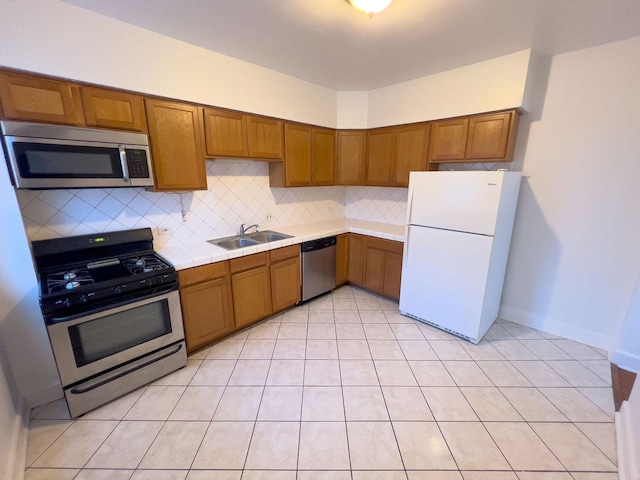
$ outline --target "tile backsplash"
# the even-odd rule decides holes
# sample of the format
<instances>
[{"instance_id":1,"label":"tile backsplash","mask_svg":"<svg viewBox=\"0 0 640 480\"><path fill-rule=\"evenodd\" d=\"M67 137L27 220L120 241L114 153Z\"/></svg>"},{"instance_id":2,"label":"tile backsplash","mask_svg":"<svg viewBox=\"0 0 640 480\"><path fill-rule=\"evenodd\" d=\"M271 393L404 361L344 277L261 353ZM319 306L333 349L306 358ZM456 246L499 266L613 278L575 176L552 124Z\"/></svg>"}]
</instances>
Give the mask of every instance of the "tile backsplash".
<instances>
[{"instance_id":1,"label":"tile backsplash","mask_svg":"<svg viewBox=\"0 0 640 480\"><path fill-rule=\"evenodd\" d=\"M404 225L406 221L407 188L371 187L347 187L345 197L345 216L349 218L379 222L398 225Z\"/></svg>"}]
</instances>

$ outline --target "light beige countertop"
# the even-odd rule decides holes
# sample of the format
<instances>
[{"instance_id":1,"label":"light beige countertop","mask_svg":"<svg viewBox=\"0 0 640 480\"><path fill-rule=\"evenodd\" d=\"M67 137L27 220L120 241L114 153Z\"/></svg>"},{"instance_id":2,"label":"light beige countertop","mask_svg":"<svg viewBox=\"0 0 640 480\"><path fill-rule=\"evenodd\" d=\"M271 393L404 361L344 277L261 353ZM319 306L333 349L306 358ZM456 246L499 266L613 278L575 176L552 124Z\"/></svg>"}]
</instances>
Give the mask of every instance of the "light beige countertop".
<instances>
[{"instance_id":1,"label":"light beige countertop","mask_svg":"<svg viewBox=\"0 0 640 480\"><path fill-rule=\"evenodd\" d=\"M253 254L300 243L307 241L348 232L362 234L397 241L404 241L404 226L352 219L338 219L315 223L275 228L274 230L283 233L294 236L290 238L233 250L227 250L204 241L186 245L166 247L159 249L158 253L171 262L177 270L198 266Z\"/></svg>"}]
</instances>

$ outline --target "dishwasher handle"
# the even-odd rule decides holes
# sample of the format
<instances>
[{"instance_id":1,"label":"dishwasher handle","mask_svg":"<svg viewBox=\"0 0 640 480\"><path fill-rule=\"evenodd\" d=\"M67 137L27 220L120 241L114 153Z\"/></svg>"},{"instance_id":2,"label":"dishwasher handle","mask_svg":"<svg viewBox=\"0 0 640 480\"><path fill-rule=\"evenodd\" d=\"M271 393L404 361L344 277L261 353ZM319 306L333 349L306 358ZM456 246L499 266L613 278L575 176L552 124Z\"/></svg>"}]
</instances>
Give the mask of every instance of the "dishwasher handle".
<instances>
[{"instance_id":1,"label":"dishwasher handle","mask_svg":"<svg viewBox=\"0 0 640 480\"><path fill-rule=\"evenodd\" d=\"M319 239L309 241L301 243L301 253L309 252L335 246L337 242L337 236L332 236Z\"/></svg>"}]
</instances>

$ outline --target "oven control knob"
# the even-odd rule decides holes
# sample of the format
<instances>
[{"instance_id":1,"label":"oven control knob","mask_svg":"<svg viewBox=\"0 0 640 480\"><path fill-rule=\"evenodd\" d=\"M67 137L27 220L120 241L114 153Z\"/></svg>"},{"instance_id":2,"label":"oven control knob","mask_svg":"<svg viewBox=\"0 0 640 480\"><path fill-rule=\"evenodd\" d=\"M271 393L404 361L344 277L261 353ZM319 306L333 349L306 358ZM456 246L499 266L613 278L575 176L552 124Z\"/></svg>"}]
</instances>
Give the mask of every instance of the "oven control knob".
<instances>
[{"instance_id":1,"label":"oven control knob","mask_svg":"<svg viewBox=\"0 0 640 480\"><path fill-rule=\"evenodd\" d=\"M114 293L117 294L123 293L122 292L122 291L121 287L118 286L114 288Z\"/></svg>"},{"instance_id":2,"label":"oven control knob","mask_svg":"<svg viewBox=\"0 0 640 480\"><path fill-rule=\"evenodd\" d=\"M71 305L71 303L69 299L67 297L62 303L62 305L66 308L70 307Z\"/></svg>"},{"instance_id":3,"label":"oven control knob","mask_svg":"<svg viewBox=\"0 0 640 480\"><path fill-rule=\"evenodd\" d=\"M86 295L83 294L79 299L81 303L85 304L87 302L87 298Z\"/></svg>"}]
</instances>

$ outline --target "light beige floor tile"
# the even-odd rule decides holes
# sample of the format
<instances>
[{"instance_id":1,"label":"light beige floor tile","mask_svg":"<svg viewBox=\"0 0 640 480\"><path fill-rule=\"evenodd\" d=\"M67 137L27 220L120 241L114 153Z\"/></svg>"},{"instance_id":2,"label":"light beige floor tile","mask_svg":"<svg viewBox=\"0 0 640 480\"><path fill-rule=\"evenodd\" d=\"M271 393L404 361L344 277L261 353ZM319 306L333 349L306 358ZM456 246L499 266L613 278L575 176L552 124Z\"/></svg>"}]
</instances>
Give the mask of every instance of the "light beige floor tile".
<instances>
[{"instance_id":1,"label":"light beige floor tile","mask_svg":"<svg viewBox=\"0 0 640 480\"><path fill-rule=\"evenodd\" d=\"M275 323L263 322L251 328L248 338L248 340L263 339L277 339L279 330L280 326L280 323Z\"/></svg>"},{"instance_id":2,"label":"light beige floor tile","mask_svg":"<svg viewBox=\"0 0 640 480\"><path fill-rule=\"evenodd\" d=\"M423 393L434 417L438 421L479 421L477 416L458 387L422 387Z\"/></svg>"},{"instance_id":3,"label":"light beige floor tile","mask_svg":"<svg viewBox=\"0 0 640 480\"><path fill-rule=\"evenodd\" d=\"M606 473L584 472L570 472L574 480L618 480L618 475L615 473Z\"/></svg>"},{"instance_id":4,"label":"light beige floor tile","mask_svg":"<svg viewBox=\"0 0 640 480\"><path fill-rule=\"evenodd\" d=\"M344 385L379 385L378 379L373 361L369 360L340 360L340 368L342 383Z\"/></svg>"},{"instance_id":5,"label":"light beige floor tile","mask_svg":"<svg viewBox=\"0 0 640 480\"><path fill-rule=\"evenodd\" d=\"M270 366L266 384L269 385L303 385L305 364L304 360L272 360Z\"/></svg>"},{"instance_id":6,"label":"light beige floor tile","mask_svg":"<svg viewBox=\"0 0 640 480\"><path fill-rule=\"evenodd\" d=\"M552 453L539 438L529 425L523 422L514 423L512 422L487 422L485 426L507 460L514 470L563 470L563 466L558 461Z\"/></svg>"},{"instance_id":7,"label":"light beige floor tile","mask_svg":"<svg viewBox=\"0 0 640 480\"><path fill-rule=\"evenodd\" d=\"M546 339L539 340L521 340L521 343L531 351L539 358L542 360L568 360L572 358L565 352Z\"/></svg>"},{"instance_id":8,"label":"light beige floor tile","mask_svg":"<svg viewBox=\"0 0 640 480\"><path fill-rule=\"evenodd\" d=\"M369 348L369 343L365 340L337 340L338 348L338 355L341 360L370 360L372 357Z\"/></svg>"},{"instance_id":9,"label":"light beige floor tile","mask_svg":"<svg viewBox=\"0 0 640 480\"><path fill-rule=\"evenodd\" d=\"M337 344L337 340L307 340L306 359L338 359Z\"/></svg>"},{"instance_id":10,"label":"light beige floor tile","mask_svg":"<svg viewBox=\"0 0 640 480\"><path fill-rule=\"evenodd\" d=\"M353 298L353 291L355 288L349 285L344 285L335 289L331 294L333 298L340 297L345 297Z\"/></svg>"},{"instance_id":11,"label":"light beige floor tile","mask_svg":"<svg viewBox=\"0 0 640 480\"><path fill-rule=\"evenodd\" d=\"M310 305L309 316L309 323L335 323L335 319L333 310L315 310Z\"/></svg>"},{"instance_id":12,"label":"light beige floor tile","mask_svg":"<svg viewBox=\"0 0 640 480\"><path fill-rule=\"evenodd\" d=\"M245 470L242 477L242 480L296 480L296 471L288 470L284 471L270 470Z\"/></svg>"},{"instance_id":13,"label":"light beige floor tile","mask_svg":"<svg viewBox=\"0 0 640 480\"><path fill-rule=\"evenodd\" d=\"M384 325L388 324L388 320L386 314L381 311L360 311L360 316L363 326L367 324L377 324ZM395 336L390 338L395 339Z\"/></svg>"},{"instance_id":14,"label":"light beige floor tile","mask_svg":"<svg viewBox=\"0 0 640 480\"><path fill-rule=\"evenodd\" d=\"M479 361L480 360L504 360L504 357L493 346L487 339L483 339L476 345L469 342L460 342L461 345L473 360Z\"/></svg>"},{"instance_id":15,"label":"light beige floor tile","mask_svg":"<svg viewBox=\"0 0 640 480\"><path fill-rule=\"evenodd\" d=\"M485 471L463 471L462 474L464 480L518 480L517 476L512 472Z\"/></svg>"},{"instance_id":16,"label":"light beige floor tile","mask_svg":"<svg viewBox=\"0 0 640 480\"><path fill-rule=\"evenodd\" d=\"M159 421L126 421L119 424L91 458L86 466L88 468L135 469L138 465L163 426L163 422Z\"/></svg>"},{"instance_id":17,"label":"light beige floor tile","mask_svg":"<svg viewBox=\"0 0 640 480\"><path fill-rule=\"evenodd\" d=\"M314 471L304 471L300 470L298 473L297 480L352 480L351 471L322 471L318 470Z\"/></svg>"},{"instance_id":18,"label":"light beige floor tile","mask_svg":"<svg viewBox=\"0 0 640 480\"><path fill-rule=\"evenodd\" d=\"M363 327L365 332L365 335L368 340L394 340L396 339L392 330L389 324L363 323Z\"/></svg>"},{"instance_id":19,"label":"light beige floor tile","mask_svg":"<svg viewBox=\"0 0 640 480\"><path fill-rule=\"evenodd\" d=\"M505 339L513 339L513 336L506 331L502 326L502 324L496 324L492 325L485 335L484 338L488 340Z\"/></svg>"},{"instance_id":20,"label":"light beige floor tile","mask_svg":"<svg viewBox=\"0 0 640 480\"><path fill-rule=\"evenodd\" d=\"M305 323L283 323L280 328L278 335L278 339L306 339L307 335L308 325Z\"/></svg>"},{"instance_id":21,"label":"light beige floor tile","mask_svg":"<svg viewBox=\"0 0 640 480\"><path fill-rule=\"evenodd\" d=\"M305 362L304 381L304 385L329 386L337 386L341 385L341 380L339 364L338 360L308 360Z\"/></svg>"},{"instance_id":22,"label":"light beige floor tile","mask_svg":"<svg viewBox=\"0 0 640 480\"><path fill-rule=\"evenodd\" d=\"M455 382L459 386L493 386L492 382L478 366L474 361L442 361L443 364Z\"/></svg>"},{"instance_id":23,"label":"light beige floor tile","mask_svg":"<svg viewBox=\"0 0 640 480\"><path fill-rule=\"evenodd\" d=\"M427 324L420 322L416 322L422 333L424 337L428 340L457 341L457 337L447 332Z\"/></svg>"},{"instance_id":24,"label":"light beige floor tile","mask_svg":"<svg viewBox=\"0 0 640 480\"><path fill-rule=\"evenodd\" d=\"M584 344L565 339L559 339L555 340L551 340L552 343L564 351L576 360L596 360L605 358L605 355L603 355L593 348Z\"/></svg>"},{"instance_id":25,"label":"light beige floor tile","mask_svg":"<svg viewBox=\"0 0 640 480\"><path fill-rule=\"evenodd\" d=\"M140 468L145 469L189 469L192 463L208 427L208 422L167 422L162 429L140 463Z\"/></svg>"},{"instance_id":26,"label":"light beige floor tile","mask_svg":"<svg viewBox=\"0 0 640 480\"><path fill-rule=\"evenodd\" d=\"M482 421L523 421L523 419L504 396L497 387L462 387L461 390L466 399Z\"/></svg>"},{"instance_id":27,"label":"light beige floor tile","mask_svg":"<svg viewBox=\"0 0 640 480\"><path fill-rule=\"evenodd\" d=\"M246 340L239 359L271 359L274 351L276 340L274 339L252 339L250 338Z\"/></svg>"},{"instance_id":28,"label":"light beige floor tile","mask_svg":"<svg viewBox=\"0 0 640 480\"><path fill-rule=\"evenodd\" d=\"M611 365L609 361L604 359L602 360L583 360L579 363L581 363L591 371L603 380L604 380L607 385L611 385Z\"/></svg>"},{"instance_id":29,"label":"light beige floor tile","mask_svg":"<svg viewBox=\"0 0 640 480\"><path fill-rule=\"evenodd\" d=\"M201 360L206 359L210 349L210 347L206 347L198 350L189 354L187 358L190 360Z\"/></svg>"},{"instance_id":30,"label":"light beige floor tile","mask_svg":"<svg viewBox=\"0 0 640 480\"><path fill-rule=\"evenodd\" d=\"M185 391L170 415L169 420L180 420L184 421L193 420L198 420L207 421L211 420L217 407L225 387L215 386L189 386Z\"/></svg>"},{"instance_id":31,"label":"light beige floor tile","mask_svg":"<svg viewBox=\"0 0 640 480\"><path fill-rule=\"evenodd\" d=\"M190 383L203 361L201 360L193 360L189 359L186 366L176 371L162 377L152 382L152 385L167 385L186 386Z\"/></svg>"},{"instance_id":32,"label":"light beige floor tile","mask_svg":"<svg viewBox=\"0 0 640 480\"><path fill-rule=\"evenodd\" d=\"M412 371L407 361L403 360L377 360L374 362L378 377L381 385L392 386L417 386L417 383Z\"/></svg>"},{"instance_id":33,"label":"light beige floor tile","mask_svg":"<svg viewBox=\"0 0 640 480\"><path fill-rule=\"evenodd\" d=\"M394 422L393 427L399 446L405 468L409 470L454 470L458 468L444 440L436 423L434 422Z\"/></svg>"},{"instance_id":34,"label":"light beige floor tile","mask_svg":"<svg viewBox=\"0 0 640 480\"><path fill-rule=\"evenodd\" d=\"M117 421L107 421L77 420L59 436L55 442L33 463L33 467L61 468L82 468L100 446L117 425Z\"/></svg>"},{"instance_id":35,"label":"light beige floor tile","mask_svg":"<svg viewBox=\"0 0 640 480\"><path fill-rule=\"evenodd\" d=\"M573 388L541 388L540 391L548 399L572 422L605 422L610 421L610 417L596 406L577 390Z\"/></svg>"},{"instance_id":36,"label":"light beige floor tile","mask_svg":"<svg viewBox=\"0 0 640 480\"><path fill-rule=\"evenodd\" d=\"M309 303L309 309L310 315L314 311L333 310L333 300L331 295L326 295L319 298Z\"/></svg>"},{"instance_id":37,"label":"light beige floor tile","mask_svg":"<svg viewBox=\"0 0 640 480\"><path fill-rule=\"evenodd\" d=\"M229 360L237 360L239 357L246 340L242 338L229 338L215 344L210 348L206 358L208 359Z\"/></svg>"},{"instance_id":38,"label":"light beige floor tile","mask_svg":"<svg viewBox=\"0 0 640 480\"><path fill-rule=\"evenodd\" d=\"M521 340L538 340L544 338L535 330L529 327L521 325L514 323L504 323L500 326L515 338Z\"/></svg>"},{"instance_id":39,"label":"light beige floor tile","mask_svg":"<svg viewBox=\"0 0 640 480\"><path fill-rule=\"evenodd\" d=\"M361 323L337 323L335 326L336 330L337 338L347 340L363 340L366 338L365 336L363 327Z\"/></svg>"},{"instance_id":40,"label":"light beige floor tile","mask_svg":"<svg viewBox=\"0 0 640 480\"><path fill-rule=\"evenodd\" d=\"M505 459L482 424L478 422L439 422L439 426L459 468L462 470L510 470L510 466Z\"/></svg>"},{"instance_id":41,"label":"light beige floor tile","mask_svg":"<svg viewBox=\"0 0 640 480\"><path fill-rule=\"evenodd\" d=\"M578 388L577 390L581 392L588 399L606 413L611 418L613 418L615 409L612 390L609 386L604 388Z\"/></svg>"},{"instance_id":42,"label":"light beige floor tile","mask_svg":"<svg viewBox=\"0 0 640 480\"><path fill-rule=\"evenodd\" d=\"M333 305L334 311L343 310L357 310L357 305L354 298L333 298Z\"/></svg>"},{"instance_id":43,"label":"light beige floor tile","mask_svg":"<svg viewBox=\"0 0 640 480\"><path fill-rule=\"evenodd\" d=\"M397 471L384 470L380 471L353 471L353 480L407 480L407 473L404 471Z\"/></svg>"},{"instance_id":44,"label":"light beige floor tile","mask_svg":"<svg viewBox=\"0 0 640 480\"><path fill-rule=\"evenodd\" d=\"M398 312L399 307L398 302L397 302L382 298L378 298L378 302L379 302L382 310L386 312L388 311L391 312Z\"/></svg>"},{"instance_id":45,"label":"light beige floor tile","mask_svg":"<svg viewBox=\"0 0 640 480\"><path fill-rule=\"evenodd\" d=\"M282 323L281 328L286 323L308 323L308 310L307 306L301 306L296 308L289 310L282 315Z\"/></svg>"},{"instance_id":46,"label":"light beige floor tile","mask_svg":"<svg viewBox=\"0 0 640 480\"><path fill-rule=\"evenodd\" d=\"M28 436L28 442L26 458L26 467L31 466L36 459L43 453L68 428L72 425L73 421L69 420L34 420L30 420Z\"/></svg>"},{"instance_id":47,"label":"light beige floor tile","mask_svg":"<svg viewBox=\"0 0 640 480\"><path fill-rule=\"evenodd\" d=\"M401 348L404 355L407 360L438 360L438 357L431 347L430 343L425 340L401 340L397 342Z\"/></svg>"},{"instance_id":48,"label":"light beige floor tile","mask_svg":"<svg viewBox=\"0 0 640 480\"><path fill-rule=\"evenodd\" d=\"M103 420L121 420L142 395L147 387L142 387L102 406L94 410L83 415L81 419L90 420L88 419Z\"/></svg>"},{"instance_id":49,"label":"light beige floor tile","mask_svg":"<svg viewBox=\"0 0 640 480\"><path fill-rule=\"evenodd\" d=\"M511 361L512 365L533 385L537 387L568 387L571 385L565 380L545 362L541 361Z\"/></svg>"},{"instance_id":50,"label":"light beige floor tile","mask_svg":"<svg viewBox=\"0 0 640 480\"><path fill-rule=\"evenodd\" d=\"M342 387L309 387L305 386L303 392L302 421L345 421Z\"/></svg>"},{"instance_id":51,"label":"light beige floor tile","mask_svg":"<svg viewBox=\"0 0 640 480\"><path fill-rule=\"evenodd\" d=\"M461 347L460 342L456 341L432 340L430 343L432 348L440 360L471 360L471 357L466 353L465 349Z\"/></svg>"},{"instance_id":52,"label":"light beige floor tile","mask_svg":"<svg viewBox=\"0 0 640 480\"><path fill-rule=\"evenodd\" d=\"M455 383L444 366L440 361L409 361L410 368L411 368L417 381L419 386L455 386Z\"/></svg>"},{"instance_id":53,"label":"light beige floor tile","mask_svg":"<svg viewBox=\"0 0 640 480\"><path fill-rule=\"evenodd\" d=\"M236 360L221 360L216 359L212 360L204 360L202 364L194 376L191 382L191 385L214 385L223 386L227 384L236 363Z\"/></svg>"},{"instance_id":54,"label":"light beige floor tile","mask_svg":"<svg viewBox=\"0 0 640 480\"><path fill-rule=\"evenodd\" d=\"M521 480L573 480L573 477L569 473L565 472L517 472L518 479Z\"/></svg>"},{"instance_id":55,"label":"light beige floor tile","mask_svg":"<svg viewBox=\"0 0 640 480\"><path fill-rule=\"evenodd\" d=\"M249 449L245 466L246 469L263 469L267 470L282 469L296 469L300 431L300 423L296 422L257 422L254 431Z\"/></svg>"},{"instance_id":56,"label":"light beige floor tile","mask_svg":"<svg viewBox=\"0 0 640 480\"><path fill-rule=\"evenodd\" d=\"M617 465L616 427L614 423L576 423L576 427L594 443L607 457L611 462Z\"/></svg>"},{"instance_id":57,"label":"light beige floor tile","mask_svg":"<svg viewBox=\"0 0 640 480\"><path fill-rule=\"evenodd\" d=\"M419 322L407 316L403 315L397 310L392 311L388 311L383 308L384 313L388 323L391 324L411 324L418 325L419 329Z\"/></svg>"},{"instance_id":58,"label":"light beige floor tile","mask_svg":"<svg viewBox=\"0 0 640 480\"><path fill-rule=\"evenodd\" d=\"M350 466L349 451L347 441L346 428L346 424L342 422L303 422L301 426L300 439L300 447L298 464L298 468L311 470L315 469L340 470L349 470Z\"/></svg>"},{"instance_id":59,"label":"light beige floor tile","mask_svg":"<svg viewBox=\"0 0 640 480\"><path fill-rule=\"evenodd\" d=\"M312 339L336 339L336 332L335 323L327 324L315 323L308 326L307 338Z\"/></svg>"},{"instance_id":60,"label":"light beige floor tile","mask_svg":"<svg viewBox=\"0 0 640 480\"><path fill-rule=\"evenodd\" d=\"M254 422L211 422L193 463L192 469L243 469L254 427Z\"/></svg>"},{"instance_id":61,"label":"light beige floor tile","mask_svg":"<svg viewBox=\"0 0 640 480\"><path fill-rule=\"evenodd\" d=\"M273 355L273 359L304 359L306 352L306 340L285 340L277 339Z\"/></svg>"},{"instance_id":62,"label":"light beige floor tile","mask_svg":"<svg viewBox=\"0 0 640 480\"><path fill-rule=\"evenodd\" d=\"M477 361L478 365L496 386L501 387L529 387L531 386L530 382L507 361Z\"/></svg>"},{"instance_id":63,"label":"light beige floor tile","mask_svg":"<svg viewBox=\"0 0 640 480\"><path fill-rule=\"evenodd\" d=\"M359 312L356 310L334 310L334 316L336 324L361 324L362 322ZM366 311L362 314L367 313Z\"/></svg>"},{"instance_id":64,"label":"light beige floor tile","mask_svg":"<svg viewBox=\"0 0 640 480\"><path fill-rule=\"evenodd\" d=\"M75 478L74 480L129 480L135 470L128 469L130 470L92 469L83 469Z\"/></svg>"},{"instance_id":65,"label":"light beige floor tile","mask_svg":"<svg viewBox=\"0 0 640 480\"><path fill-rule=\"evenodd\" d=\"M258 421L299 421L301 417L302 399L302 386L267 386L264 391L258 414Z\"/></svg>"},{"instance_id":66,"label":"light beige floor tile","mask_svg":"<svg viewBox=\"0 0 640 480\"><path fill-rule=\"evenodd\" d=\"M503 394L525 420L529 422L565 422L569 420L543 395L536 388L525 388L503 387L499 389Z\"/></svg>"},{"instance_id":67,"label":"light beige floor tile","mask_svg":"<svg viewBox=\"0 0 640 480\"><path fill-rule=\"evenodd\" d=\"M67 420L71 419L65 399L60 399L50 403L39 412L34 418L40 420Z\"/></svg>"},{"instance_id":68,"label":"light beige floor tile","mask_svg":"<svg viewBox=\"0 0 640 480\"><path fill-rule=\"evenodd\" d=\"M225 390L214 415L213 420L218 421L230 420L243 421L256 421L257 414L263 391L263 387L251 387L243 386L241 387L227 387Z\"/></svg>"},{"instance_id":69,"label":"light beige floor tile","mask_svg":"<svg viewBox=\"0 0 640 480\"><path fill-rule=\"evenodd\" d=\"M419 387L402 387L386 386L382 388L389 415L393 421L433 421L434 418Z\"/></svg>"},{"instance_id":70,"label":"light beige floor tile","mask_svg":"<svg viewBox=\"0 0 640 480\"><path fill-rule=\"evenodd\" d=\"M392 330L397 340L423 340L424 336L417 325L413 323L408 324L390 324Z\"/></svg>"},{"instance_id":71,"label":"light beige floor tile","mask_svg":"<svg viewBox=\"0 0 640 480\"><path fill-rule=\"evenodd\" d=\"M405 356L399 344L396 340L368 340L369 347L373 360L405 360Z\"/></svg>"},{"instance_id":72,"label":"light beige floor tile","mask_svg":"<svg viewBox=\"0 0 640 480\"><path fill-rule=\"evenodd\" d=\"M408 471L407 474L409 480L464 480L460 472L456 471Z\"/></svg>"},{"instance_id":73,"label":"light beige floor tile","mask_svg":"<svg viewBox=\"0 0 640 480\"><path fill-rule=\"evenodd\" d=\"M371 421L384 420L388 421L389 417L381 389L377 386L344 386L343 392L345 411L347 421Z\"/></svg>"},{"instance_id":74,"label":"light beige floor tile","mask_svg":"<svg viewBox=\"0 0 640 480\"><path fill-rule=\"evenodd\" d=\"M615 465L582 433L578 429L575 425L567 423L533 423L531 426L564 466L570 471L597 471L604 472L617 470Z\"/></svg>"},{"instance_id":75,"label":"light beige floor tile","mask_svg":"<svg viewBox=\"0 0 640 480\"><path fill-rule=\"evenodd\" d=\"M270 364L270 360L238 360L233 372L227 384L236 386L241 385L249 386L250 385L256 386L261 385L265 385Z\"/></svg>"},{"instance_id":76,"label":"light beige floor tile","mask_svg":"<svg viewBox=\"0 0 640 480\"><path fill-rule=\"evenodd\" d=\"M495 339L490 342L507 360L539 360L539 358L530 350L523 345L520 341L513 339Z\"/></svg>"},{"instance_id":77,"label":"light beige floor tile","mask_svg":"<svg viewBox=\"0 0 640 480\"><path fill-rule=\"evenodd\" d=\"M238 470L235 471L231 470L192 470L187 474L186 480L241 480L242 471Z\"/></svg>"},{"instance_id":78,"label":"light beige floor tile","mask_svg":"<svg viewBox=\"0 0 640 480\"><path fill-rule=\"evenodd\" d=\"M185 480L187 474L187 470L149 470L140 469L136 470L130 480Z\"/></svg>"},{"instance_id":79,"label":"light beige floor tile","mask_svg":"<svg viewBox=\"0 0 640 480\"><path fill-rule=\"evenodd\" d=\"M347 428L351 462L351 468L354 470L401 470L404 468L390 422L347 422Z\"/></svg>"},{"instance_id":80,"label":"light beige floor tile","mask_svg":"<svg viewBox=\"0 0 640 480\"><path fill-rule=\"evenodd\" d=\"M379 303L376 298L355 298L356 304L359 311L381 311L381 307Z\"/></svg>"},{"instance_id":81,"label":"light beige floor tile","mask_svg":"<svg viewBox=\"0 0 640 480\"><path fill-rule=\"evenodd\" d=\"M58 469L36 468L30 468L26 470L24 480L73 480L79 472L79 469Z\"/></svg>"},{"instance_id":82,"label":"light beige floor tile","mask_svg":"<svg viewBox=\"0 0 640 480\"><path fill-rule=\"evenodd\" d=\"M547 361L548 365L560 375L570 384L575 387L607 387L609 384L578 361L568 360L570 361Z\"/></svg>"}]
</instances>

